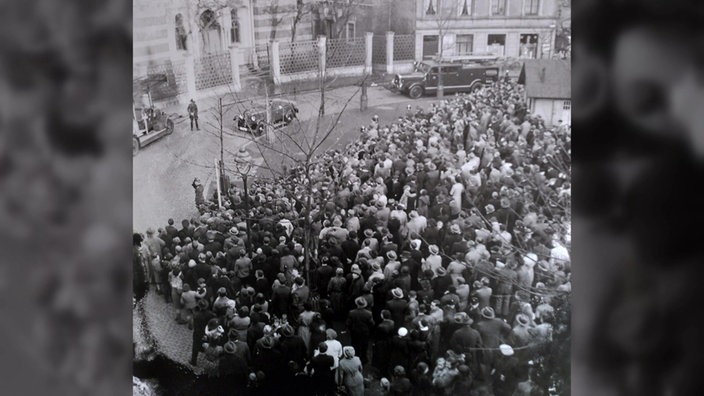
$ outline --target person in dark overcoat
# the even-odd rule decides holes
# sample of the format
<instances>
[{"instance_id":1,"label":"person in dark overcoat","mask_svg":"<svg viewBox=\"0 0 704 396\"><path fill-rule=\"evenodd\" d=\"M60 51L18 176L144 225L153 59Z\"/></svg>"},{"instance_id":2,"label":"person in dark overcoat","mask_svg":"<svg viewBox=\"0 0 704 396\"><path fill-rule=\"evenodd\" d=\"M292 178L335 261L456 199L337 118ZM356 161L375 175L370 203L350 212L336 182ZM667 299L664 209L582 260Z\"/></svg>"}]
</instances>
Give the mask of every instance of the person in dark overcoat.
<instances>
[{"instance_id":1,"label":"person in dark overcoat","mask_svg":"<svg viewBox=\"0 0 704 396\"><path fill-rule=\"evenodd\" d=\"M355 304L357 308L349 312L346 322L347 329L349 330L351 338L351 343L355 350L358 351L362 364L366 364L367 360L367 353L370 337L375 324L372 317L372 313L367 308L368 305L367 300L362 297L357 297L355 300Z\"/></svg>"}]
</instances>

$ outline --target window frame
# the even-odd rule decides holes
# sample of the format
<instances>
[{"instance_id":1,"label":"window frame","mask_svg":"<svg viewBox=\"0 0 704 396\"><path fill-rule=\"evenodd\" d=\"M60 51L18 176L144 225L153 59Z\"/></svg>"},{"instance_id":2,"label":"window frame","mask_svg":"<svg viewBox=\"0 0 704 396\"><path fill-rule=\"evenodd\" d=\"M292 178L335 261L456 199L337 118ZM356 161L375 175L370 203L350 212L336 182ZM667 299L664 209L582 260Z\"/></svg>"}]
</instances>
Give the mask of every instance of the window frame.
<instances>
[{"instance_id":1,"label":"window frame","mask_svg":"<svg viewBox=\"0 0 704 396\"><path fill-rule=\"evenodd\" d=\"M506 16L507 14L507 0L490 0L490 16ZM503 5L501 12L498 11L498 7L499 3ZM497 12L494 11L495 7L497 10Z\"/></svg>"},{"instance_id":2,"label":"window frame","mask_svg":"<svg viewBox=\"0 0 704 396\"><path fill-rule=\"evenodd\" d=\"M240 45L241 41L240 26L238 12L237 8L232 8L230 11L231 22L230 31L230 43L234 44L236 43ZM234 35L236 31L236 36Z\"/></svg>"},{"instance_id":3,"label":"window frame","mask_svg":"<svg viewBox=\"0 0 704 396\"><path fill-rule=\"evenodd\" d=\"M541 11L541 0L523 0L523 4L522 11L523 16L539 16ZM532 6L534 6L535 4L535 13L529 11L532 11ZM531 8L527 13L527 6L530 4Z\"/></svg>"},{"instance_id":4,"label":"window frame","mask_svg":"<svg viewBox=\"0 0 704 396\"><path fill-rule=\"evenodd\" d=\"M470 17L473 16L473 4L474 6L473 0L458 0L457 5L457 17L462 18ZM464 9L465 3L467 6L467 14L462 13Z\"/></svg>"},{"instance_id":5,"label":"window frame","mask_svg":"<svg viewBox=\"0 0 704 396\"><path fill-rule=\"evenodd\" d=\"M474 34L457 34L455 38L455 52L459 54L470 53L474 52ZM469 43L469 51L465 52L459 50L459 45L467 46L465 45ZM459 37L465 38L469 38L469 40L465 41L461 41Z\"/></svg>"}]
</instances>

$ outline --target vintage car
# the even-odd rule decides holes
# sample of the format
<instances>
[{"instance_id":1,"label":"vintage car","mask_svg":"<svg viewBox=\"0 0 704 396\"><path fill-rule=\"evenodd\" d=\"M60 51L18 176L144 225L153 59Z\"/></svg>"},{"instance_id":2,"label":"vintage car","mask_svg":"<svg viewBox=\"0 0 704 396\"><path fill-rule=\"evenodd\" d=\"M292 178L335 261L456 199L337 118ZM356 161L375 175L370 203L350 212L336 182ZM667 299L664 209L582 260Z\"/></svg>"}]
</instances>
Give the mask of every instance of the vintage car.
<instances>
[{"instance_id":1,"label":"vintage car","mask_svg":"<svg viewBox=\"0 0 704 396\"><path fill-rule=\"evenodd\" d=\"M133 94L136 95L133 99L133 156L137 154L140 149L172 133L174 129L174 124L172 118L161 110L155 107L152 101L151 90L160 85L167 83L167 77L162 74L155 74L140 78L133 81Z\"/></svg>"},{"instance_id":2,"label":"vintage car","mask_svg":"<svg viewBox=\"0 0 704 396\"><path fill-rule=\"evenodd\" d=\"M416 62L411 73L395 75L391 88L407 95L412 98L416 99L427 93L436 93L438 88L438 77L439 69L442 73L443 89L445 93L466 92L472 92L479 89L485 84L495 83L499 77L499 67L485 64L487 63L474 60L462 59L453 59L440 62L433 60Z\"/></svg>"},{"instance_id":3,"label":"vintage car","mask_svg":"<svg viewBox=\"0 0 704 396\"><path fill-rule=\"evenodd\" d=\"M161 110L151 107L145 109L133 106L133 157L142 148L151 143L160 139L165 136L170 135L174 129L174 124L172 119Z\"/></svg>"},{"instance_id":4,"label":"vintage car","mask_svg":"<svg viewBox=\"0 0 704 396\"><path fill-rule=\"evenodd\" d=\"M256 136L264 134L267 117L266 116L266 107L265 103L258 103L248 103L249 108L239 115L234 118L238 130L244 132L250 133ZM293 102L277 99L270 100L271 116L271 123L275 129L289 124L297 117L299 110Z\"/></svg>"}]
</instances>

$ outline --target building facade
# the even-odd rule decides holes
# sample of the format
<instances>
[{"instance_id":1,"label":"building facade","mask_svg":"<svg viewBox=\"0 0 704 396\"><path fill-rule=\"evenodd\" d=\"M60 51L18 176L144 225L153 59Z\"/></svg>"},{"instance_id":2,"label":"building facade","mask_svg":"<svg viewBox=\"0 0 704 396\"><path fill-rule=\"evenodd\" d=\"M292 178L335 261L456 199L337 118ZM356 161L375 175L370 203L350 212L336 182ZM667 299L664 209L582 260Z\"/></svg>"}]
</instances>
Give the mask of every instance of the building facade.
<instances>
[{"instance_id":1,"label":"building facade","mask_svg":"<svg viewBox=\"0 0 704 396\"><path fill-rule=\"evenodd\" d=\"M432 58L440 54L444 57L475 53L491 53L500 57L519 58L549 58L553 56L558 10L558 0L416 0L416 59Z\"/></svg>"}]
</instances>

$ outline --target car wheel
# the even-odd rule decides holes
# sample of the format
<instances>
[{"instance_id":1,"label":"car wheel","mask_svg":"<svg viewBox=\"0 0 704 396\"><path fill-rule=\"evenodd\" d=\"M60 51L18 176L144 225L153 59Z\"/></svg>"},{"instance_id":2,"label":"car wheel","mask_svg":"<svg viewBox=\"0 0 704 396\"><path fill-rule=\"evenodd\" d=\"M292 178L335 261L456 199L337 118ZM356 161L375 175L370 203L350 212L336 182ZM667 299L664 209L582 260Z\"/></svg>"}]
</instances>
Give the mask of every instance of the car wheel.
<instances>
[{"instance_id":1,"label":"car wheel","mask_svg":"<svg viewBox=\"0 0 704 396\"><path fill-rule=\"evenodd\" d=\"M140 148L139 142L137 138L135 137L133 137L133 150L132 152L134 157L137 154Z\"/></svg>"},{"instance_id":2,"label":"car wheel","mask_svg":"<svg viewBox=\"0 0 704 396\"><path fill-rule=\"evenodd\" d=\"M483 88L483 84L478 82L472 85L471 90L472 93L476 93L477 92Z\"/></svg>"},{"instance_id":3,"label":"car wheel","mask_svg":"<svg viewBox=\"0 0 704 396\"><path fill-rule=\"evenodd\" d=\"M423 93L423 89L422 87L418 85L415 85L411 87L409 91L409 97L416 99L421 97Z\"/></svg>"},{"instance_id":4,"label":"car wheel","mask_svg":"<svg viewBox=\"0 0 704 396\"><path fill-rule=\"evenodd\" d=\"M174 130L174 126L173 121L169 119L166 123L166 135L170 135Z\"/></svg>"}]
</instances>

